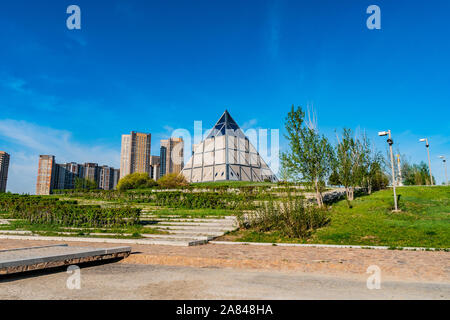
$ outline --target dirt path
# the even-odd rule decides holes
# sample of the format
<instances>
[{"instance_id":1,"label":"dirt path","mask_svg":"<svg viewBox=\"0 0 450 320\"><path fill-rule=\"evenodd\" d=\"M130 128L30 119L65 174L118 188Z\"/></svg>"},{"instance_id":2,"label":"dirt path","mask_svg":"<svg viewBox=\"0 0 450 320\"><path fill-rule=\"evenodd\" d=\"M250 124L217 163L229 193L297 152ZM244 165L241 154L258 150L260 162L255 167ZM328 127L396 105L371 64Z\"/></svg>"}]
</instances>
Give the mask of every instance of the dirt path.
<instances>
[{"instance_id":1,"label":"dirt path","mask_svg":"<svg viewBox=\"0 0 450 320\"><path fill-rule=\"evenodd\" d=\"M305 274L297 271L266 271L188 267L181 267L154 265L140 265L113 263L104 265L85 267L80 270L80 289L68 289L66 284L70 275L64 271L22 275L0 278L0 299L131 299L237 299L241 300L250 299L450 299L450 284L434 283L400 282L382 281L380 289L369 290L366 285L366 279L348 279L335 276L329 276Z\"/></svg>"},{"instance_id":2,"label":"dirt path","mask_svg":"<svg viewBox=\"0 0 450 320\"><path fill-rule=\"evenodd\" d=\"M284 247L271 246L219 245L210 244L202 246L183 247L140 245L132 245L134 254L119 263L138 265L155 265L226 268L254 270L289 271L301 272L308 274L334 276L342 278L359 280L367 278L367 267L374 265L379 266L383 280L396 281L408 281L441 283L450 284L450 253L446 252L352 249ZM0 249L56 244L50 241L2 240L0 244ZM68 245L77 246L104 247L118 246L117 244L72 242Z\"/></svg>"}]
</instances>

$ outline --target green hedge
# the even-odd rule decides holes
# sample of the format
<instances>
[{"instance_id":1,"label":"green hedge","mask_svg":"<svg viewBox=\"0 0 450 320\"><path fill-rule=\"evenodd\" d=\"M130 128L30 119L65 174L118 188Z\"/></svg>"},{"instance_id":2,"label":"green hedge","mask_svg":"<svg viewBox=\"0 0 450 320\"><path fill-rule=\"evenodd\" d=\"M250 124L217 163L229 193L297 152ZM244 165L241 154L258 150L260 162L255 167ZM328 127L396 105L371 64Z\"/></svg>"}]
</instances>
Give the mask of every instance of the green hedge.
<instances>
[{"instance_id":1,"label":"green hedge","mask_svg":"<svg viewBox=\"0 0 450 320\"><path fill-rule=\"evenodd\" d=\"M186 193L188 192L159 192L154 194L154 202L158 205L178 208L199 209L205 208L224 209L249 209L254 207L255 196L251 195L226 193L208 192Z\"/></svg>"},{"instance_id":2,"label":"green hedge","mask_svg":"<svg viewBox=\"0 0 450 320\"><path fill-rule=\"evenodd\" d=\"M12 218L19 219L24 219L31 223L40 224L52 224L64 226L81 227L115 227L135 225L139 223L141 209L128 207L122 208L102 208L99 206L82 206L77 204L76 201L60 201L54 198L46 198L34 196L6 195L7 196L0 195L0 210L8 211Z\"/></svg>"}]
</instances>

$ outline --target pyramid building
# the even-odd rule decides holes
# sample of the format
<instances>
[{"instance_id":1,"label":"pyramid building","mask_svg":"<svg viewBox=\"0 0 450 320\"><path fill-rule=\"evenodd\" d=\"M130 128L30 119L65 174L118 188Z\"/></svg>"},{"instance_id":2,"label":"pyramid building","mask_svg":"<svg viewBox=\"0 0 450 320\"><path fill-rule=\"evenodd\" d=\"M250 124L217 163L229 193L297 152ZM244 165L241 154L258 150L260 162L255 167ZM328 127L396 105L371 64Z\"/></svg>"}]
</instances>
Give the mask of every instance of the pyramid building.
<instances>
[{"instance_id":1,"label":"pyramid building","mask_svg":"<svg viewBox=\"0 0 450 320\"><path fill-rule=\"evenodd\" d=\"M261 182L266 180L277 181L276 177L268 166L228 112L229 111L225 111L210 132L206 139L193 147L194 153L181 172L190 183L202 182L225 181L250 181Z\"/></svg>"}]
</instances>

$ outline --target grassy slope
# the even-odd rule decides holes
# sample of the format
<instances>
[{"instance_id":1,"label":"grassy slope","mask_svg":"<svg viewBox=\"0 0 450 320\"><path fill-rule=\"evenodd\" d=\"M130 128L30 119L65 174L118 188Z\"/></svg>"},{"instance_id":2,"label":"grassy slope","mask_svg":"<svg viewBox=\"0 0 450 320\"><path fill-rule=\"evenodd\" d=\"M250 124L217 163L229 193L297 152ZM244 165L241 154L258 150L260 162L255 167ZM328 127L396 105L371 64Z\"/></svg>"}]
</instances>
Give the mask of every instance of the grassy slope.
<instances>
[{"instance_id":1,"label":"grassy slope","mask_svg":"<svg viewBox=\"0 0 450 320\"><path fill-rule=\"evenodd\" d=\"M331 224L319 230L307 241L299 239L285 239L274 233L263 234L249 231L238 232L233 240L238 241L292 242L338 244L371 245L385 245L395 247L417 246L424 247L450 248L450 187L399 187L397 193L401 195L400 206L402 213L395 213L391 212L393 205L392 190L386 190L358 198L353 203L353 208L348 208L346 200L333 205L331 212Z\"/></svg>"}]
</instances>

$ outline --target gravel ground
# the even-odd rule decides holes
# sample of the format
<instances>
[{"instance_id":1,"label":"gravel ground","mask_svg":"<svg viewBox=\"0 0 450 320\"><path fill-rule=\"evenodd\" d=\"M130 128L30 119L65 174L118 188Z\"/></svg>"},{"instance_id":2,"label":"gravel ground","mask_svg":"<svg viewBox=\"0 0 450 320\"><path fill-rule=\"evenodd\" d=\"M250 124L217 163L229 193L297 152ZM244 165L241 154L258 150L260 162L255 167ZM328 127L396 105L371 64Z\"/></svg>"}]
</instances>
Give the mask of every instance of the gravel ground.
<instances>
[{"instance_id":1,"label":"gravel ground","mask_svg":"<svg viewBox=\"0 0 450 320\"><path fill-rule=\"evenodd\" d=\"M181 247L150 245L132 245L132 255L123 261L124 263L135 264L225 268L279 271L297 271L310 274L332 275L342 277L351 277L366 276L367 267L374 265L380 267L384 280L397 281L407 281L445 283L450 284L450 252L442 252L386 250L334 248L290 247L235 245L221 245L210 244L201 246L187 247ZM0 249L17 248L53 244L59 243L51 241L3 240L0 243ZM77 242L69 242L69 246L90 247L109 247L120 246L120 244Z\"/></svg>"},{"instance_id":2,"label":"gravel ground","mask_svg":"<svg viewBox=\"0 0 450 320\"><path fill-rule=\"evenodd\" d=\"M81 272L81 289L67 289L66 282L71 275L60 269L56 272L36 272L0 278L0 299L176 299L368 299L450 299L450 284L382 281L380 290L369 290L366 286L366 277L352 278L306 274L296 271L277 271L273 272L214 268L204 268L152 265L138 265L117 263L82 267Z\"/></svg>"},{"instance_id":3,"label":"gravel ground","mask_svg":"<svg viewBox=\"0 0 450 320\"><path fill-rule=\"evenodd\" d=\"M181 247L146 245L132 245L133 254L122 261L92 266L84 266L81 270L81 290L68 290L66 283L71 274L66 273L66 269L61 269L0 277L0 299L446 299L450 299L450 252L442 252L354 249L340 248L318 248L208 244L194 247ZM58 243L50 241L3 240L0 244L0 249L6 249L45 245ZM381 274L381 289L369 290L366 283L368 277L367 268L374 265L379 267ZM69 246L110 247L118 244L72 242Z\"/></svg>"}]
</instances>

